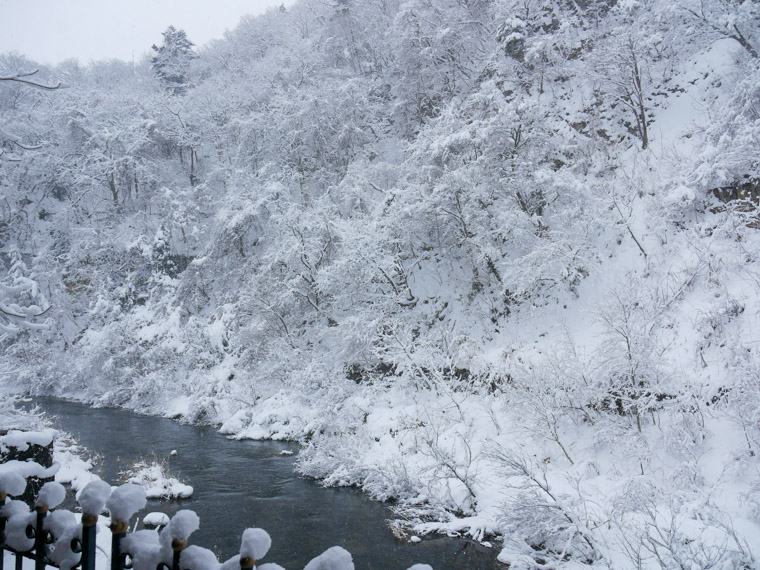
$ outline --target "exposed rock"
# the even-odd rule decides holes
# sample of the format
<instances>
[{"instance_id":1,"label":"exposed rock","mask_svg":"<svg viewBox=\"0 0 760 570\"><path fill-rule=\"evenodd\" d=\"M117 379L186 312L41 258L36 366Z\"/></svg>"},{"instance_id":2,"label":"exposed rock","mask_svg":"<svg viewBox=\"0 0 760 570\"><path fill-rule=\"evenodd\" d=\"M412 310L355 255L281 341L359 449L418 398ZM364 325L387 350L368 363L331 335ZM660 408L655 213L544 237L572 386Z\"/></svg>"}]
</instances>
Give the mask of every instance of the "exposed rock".
<instances>
[{"instance_id":1,"label":"exposed rock","mask_svg":"<svg viewBox=\"0 0 760 570\"><path fill-rule=\"evenodd\" d=\"M724 203L741 200L753 202L755 204L760 203L760 179L749 179L741 183L735 183L731 185L712 189L711 192L717 199Z\"/></svg>"}]
</instances>

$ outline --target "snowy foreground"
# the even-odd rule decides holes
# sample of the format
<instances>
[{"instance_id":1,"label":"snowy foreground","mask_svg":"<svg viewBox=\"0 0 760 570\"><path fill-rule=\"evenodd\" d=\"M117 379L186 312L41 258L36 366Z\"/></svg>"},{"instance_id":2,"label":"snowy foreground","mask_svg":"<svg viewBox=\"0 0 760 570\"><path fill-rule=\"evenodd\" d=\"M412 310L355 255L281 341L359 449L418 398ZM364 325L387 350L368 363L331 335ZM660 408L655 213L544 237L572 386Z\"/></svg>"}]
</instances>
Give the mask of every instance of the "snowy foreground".
<instances>
[{"instance_id":1,"label":"snowy foreground","mask_svg":"<svg viewBox=\"0 0 760 570\"><path fill-rule=\"evenodd\" d=\"M83 553L70 550L72 538L82 539L82 518L96 518L96 568L109 567L111 552L111 523L128 523L135 514L145 508L150 490L131 482L114 488L89 472L89 464L72 461L72 445L63 453L57 449L56 458L63 457L66 462L66 470L57 462L47 469L34 462L9 461L0 465L0 494L12 496L22 495L26 486L25 478L31 475L47 477L63 471L63 478L75 491L81 514L55 508L63 502L67 491L59 481L44 483L37 496L35 507L42 506L50 510L44 520L45 529L54 537L49 556L59 569L68 570L77 564ZM270 549L273 540L264 529L248 528L242 534L239 554L220 564L213 551L194 545L186 546L190 535L200 527L199 517L192 510L180 510L172 518L147 515L143 521L159 525L161 529L132 531L121 541L121 550L130 556L132 568L136 570L152 570L162 563L171 564L175 544L185 544L180 556L180 566L185 570L233 570L241 568L241 560L250 560L259 570L285 570L275 563L256 564ZM23 501L8 499L0 510L5 520L4 539L6 544L17 551L28 551L34 547L34 539L27 536L26 529L38 517ZM49 446L57 433L49 428L41 431L12 431L0 437L0 448L7 450L10 446L23 452L30 444ZM306 564L304 570L355 570L351 553L335 545ZM15 564L16 559L10 552L3 552L5 564ZM428 565L416 564L408 570L433 570ZM34 561L25 559L22 568L34 568Z\"/></svg>"},{"instance_id":2,"label":"snowy foreground","mask_svg":"<svg viewBox=\"0 0 760 570\"><path fill-rule=\"evenodd\" d=\"M41 67L37 88L13 75L34 65L20 57L0 59L0 374L5 392L53 395L215 425L234 437L301 441L297 469L330 485L356 485L376 499L393 501L396 535L456 534L491 543L512 568L751 568L760 566L760 165L760 4L751 0L604 0L589 2L502 0L298 1L242 23L221 41L195 49L182 30L167 29L152 61Z\"/></svg>"}]
</instances>

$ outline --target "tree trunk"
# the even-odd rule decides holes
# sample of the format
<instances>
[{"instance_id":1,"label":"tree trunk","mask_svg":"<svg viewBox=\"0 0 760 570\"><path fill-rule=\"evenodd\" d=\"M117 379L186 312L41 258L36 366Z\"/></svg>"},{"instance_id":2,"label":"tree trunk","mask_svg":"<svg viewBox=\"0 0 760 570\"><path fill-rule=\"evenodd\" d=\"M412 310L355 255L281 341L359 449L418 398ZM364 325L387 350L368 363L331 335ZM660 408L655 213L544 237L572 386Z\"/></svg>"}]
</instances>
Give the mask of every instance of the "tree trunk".
<instances>
[{"instance_id":1,"label":"tree trunk","mask_svg":"<svg viewBox=\"0 0 760 570\"><path fill-rule=\"evenodd\" d=\"M114 177L113 173L108 175L108 183L109 187L114 203L118 205L118 190L116 186Z\"/></svg>"}]
</instances>

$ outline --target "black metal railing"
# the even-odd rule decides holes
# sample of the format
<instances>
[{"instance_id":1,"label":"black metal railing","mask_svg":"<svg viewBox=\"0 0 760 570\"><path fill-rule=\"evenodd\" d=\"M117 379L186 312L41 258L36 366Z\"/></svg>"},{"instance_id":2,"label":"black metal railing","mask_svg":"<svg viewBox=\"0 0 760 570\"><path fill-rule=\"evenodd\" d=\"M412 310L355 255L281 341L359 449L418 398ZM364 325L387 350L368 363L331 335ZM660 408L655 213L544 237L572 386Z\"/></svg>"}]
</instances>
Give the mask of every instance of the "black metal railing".
<instances>
[{"instance_id":1,"label":"black metal railing","mask_svg":"<svg viewBox=\"0 0 760 570\"><path fill-rule=\"evenodd\" d=\"M13 509L0 508L0 544L2 551L0 558L0 570L4 570L5 551L15 556L15 570L22 570L25 558L33 561L35 570L43 570L47 567L60 568L80 568L84 570L96 570L96 533L100 515L84 512L74 528L70 524L64 529L57 529L60 536L56 536L55 525L46 525L46 519L50 517L57 505L41 504L38 497L33 512L23 512L21 501L16 501ZM111 538L110 570L126 570L132 568L132 557L136 552L127 553L122 547L122 541L128 534L129 520L117 520L112 517L110 524ZM156 570L183 570L181 553L188 547L188 541L181 538L172 538L171 543L171 555L157 562ZM16 531L14 542L26 540L31 542L32 546L27 549L14 548L9 542L6 532L10 524ZM253 569L256 562L250 555L243 556L251 550L241 548L240 569ZM58 548L67 548L65 565L56 563L51 553L56 550L55 558L59 558ZM8 506L9 494L0 492L0 506ZM19 527L26 521L22 536L18 534ZM138 511L139 507L129 515L129 519ZM56 483L47 483L47 485L59 485ZM71 561L72 555L77 561Z\"/></svg>"}]
</instances>

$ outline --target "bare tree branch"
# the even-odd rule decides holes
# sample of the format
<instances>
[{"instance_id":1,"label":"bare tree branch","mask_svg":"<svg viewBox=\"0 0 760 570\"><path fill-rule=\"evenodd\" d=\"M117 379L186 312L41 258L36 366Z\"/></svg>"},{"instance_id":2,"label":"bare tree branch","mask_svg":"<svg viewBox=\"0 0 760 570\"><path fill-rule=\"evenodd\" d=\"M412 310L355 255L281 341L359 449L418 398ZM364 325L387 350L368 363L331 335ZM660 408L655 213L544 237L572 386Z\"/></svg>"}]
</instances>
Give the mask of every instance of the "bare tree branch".
<instances>
[{"instance_id":1,"label":"bare tree branch","mask_svg":"<svg viewBox=\"0 0 760 570\"><path fill-rule=\"evenodd\" d=\"M38 88L46 90L51 90L58 89L61 85L60 81L54 85L48 85L28 78L38 73L39 69L28 72L18 72L12 75L0 75L0 81L13 81L23 83Z\"/></svg>"}]
</instances>

